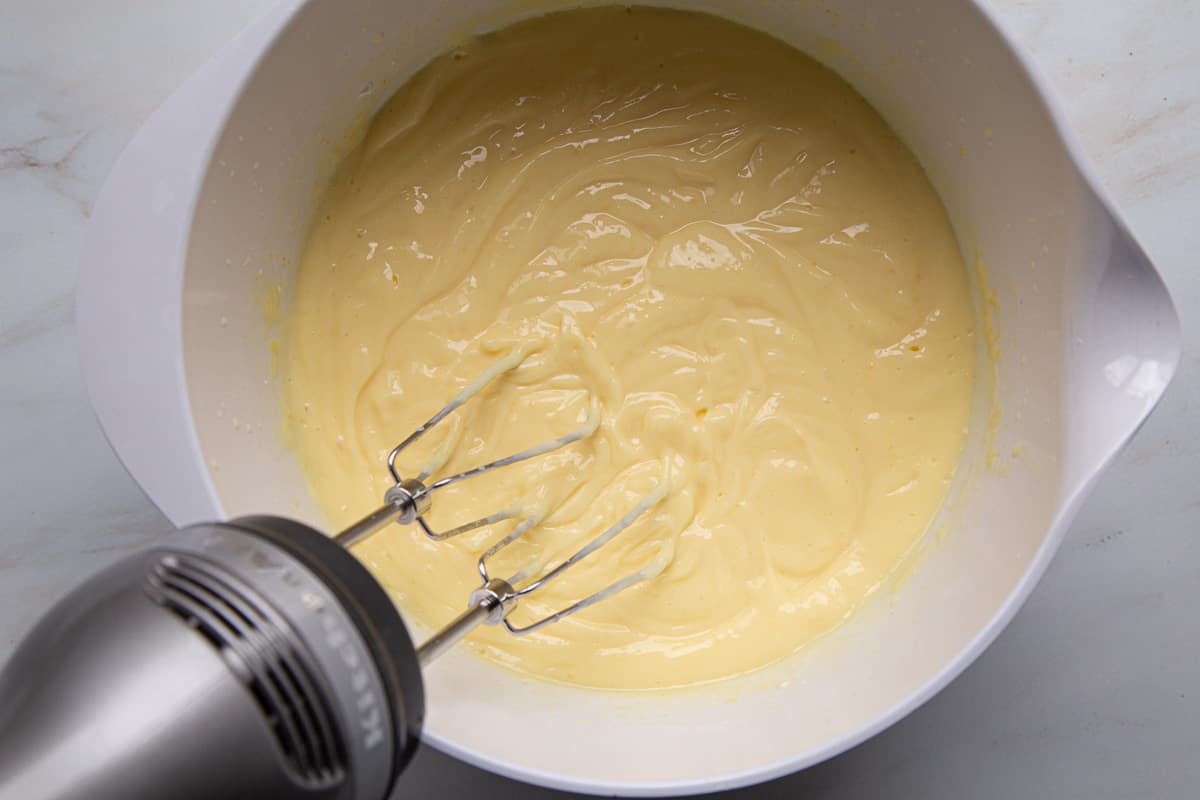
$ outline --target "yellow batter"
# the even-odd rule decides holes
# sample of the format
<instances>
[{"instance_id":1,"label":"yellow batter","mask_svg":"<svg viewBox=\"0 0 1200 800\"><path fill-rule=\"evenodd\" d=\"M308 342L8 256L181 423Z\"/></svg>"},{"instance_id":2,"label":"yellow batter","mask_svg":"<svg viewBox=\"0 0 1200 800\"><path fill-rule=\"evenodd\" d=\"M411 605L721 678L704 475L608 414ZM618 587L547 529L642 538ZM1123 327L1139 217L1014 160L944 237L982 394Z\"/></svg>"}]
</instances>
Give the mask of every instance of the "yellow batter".
<instances>
[{"instance_id":1,"label":"yellow batter","mask_svg":"<svg viewBox=\"0 0 1200 800\"><path fill-rule=\"evenodd\" d=\"M833 73L778 41L713 17L662 10L606 8L550 15L477 39L429 64L382 109L326 196L298 273L286 343L286 391L292 434L315 495L336 528L376 506L388 484L385 453L495 359L524 347L530 357L401 464L410 475L439 448L453 452L445 469L464 468L571 430L597 405L602 422L593 436L565 450L439 495L430 519L442 528L515 504L545 520L501 567L559 557L665 484L667 495L638 524L513 615L525 623L657 558L672 559L662 575L525 639L487 628L470 639L486 656L533 675L593 687L649 689L716 680L776 661L833 628L862 606L922 535L941 502L963 444L973 376L973 317L963 265L943 207L915 159L868 104ZM460 611L477 581L474 558L512 522L437 545L414 528L390 528L356 550L415 620L436 627Z\"/></svg>"}]
</instances>

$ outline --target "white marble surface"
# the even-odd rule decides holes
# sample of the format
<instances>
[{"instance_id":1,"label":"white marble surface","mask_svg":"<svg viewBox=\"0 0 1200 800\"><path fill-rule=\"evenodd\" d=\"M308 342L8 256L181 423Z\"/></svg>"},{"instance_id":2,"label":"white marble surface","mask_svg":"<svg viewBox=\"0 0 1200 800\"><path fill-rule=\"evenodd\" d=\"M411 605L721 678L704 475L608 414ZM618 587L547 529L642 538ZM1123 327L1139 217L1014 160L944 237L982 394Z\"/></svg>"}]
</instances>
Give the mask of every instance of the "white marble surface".
<instances>
[{"instance_id":1,"label":"white marble surface","mask_svg":"<svg viewBox=\"0 0 1200 800\"><path fill-rule=\"evenodd\" d=\"M839 758L790 778L737 793L736 797L907 798L1192 798L1200 796L1200 492L1195 475L1200 447L1200 129L1200 3L1192 1L988 0L1052 80L1104 181L1170 286L1181 312L1186 343L1182 368L1162 404L1086 505L1045 579L1011 626L977 663L933 701L890 730ZM90 206L114 158L148 113L270 0L0 0L0 454L0 659L49 602L117 553L157 536L166 524L118 464L91 415L79 376L72 321L76 261ZM565 798L569 796L493 778L426 749L405 777L405 797L448 796L487 791L495 798Z\"/></svg>"}]
</instances>

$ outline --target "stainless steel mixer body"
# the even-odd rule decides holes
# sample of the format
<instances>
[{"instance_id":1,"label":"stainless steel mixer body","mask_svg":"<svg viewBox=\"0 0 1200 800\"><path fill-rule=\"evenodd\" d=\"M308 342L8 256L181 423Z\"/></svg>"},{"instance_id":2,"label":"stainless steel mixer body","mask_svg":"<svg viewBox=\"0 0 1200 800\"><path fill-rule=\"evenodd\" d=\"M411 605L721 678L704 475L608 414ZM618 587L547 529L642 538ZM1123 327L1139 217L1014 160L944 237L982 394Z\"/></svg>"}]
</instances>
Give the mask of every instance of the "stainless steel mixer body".
<instances>
[{"instance_id":1,"label":"stainless steel mixer body","mask_svg":"<svg viewBox=\"0 0 1200 800\"><path fill-rule=\"evenodd\" d=\"M0 797L4 800L127 800L225 798L316 798L320 800L381 800L417 746L424 713L424 693L416 652L404 624L387 595L355 558L321 533L286 519L254 516L229 523L198 525L172 534L160 546L125 559L78 587L41 620L0 673Z\"/></svg>"}]
</instances>

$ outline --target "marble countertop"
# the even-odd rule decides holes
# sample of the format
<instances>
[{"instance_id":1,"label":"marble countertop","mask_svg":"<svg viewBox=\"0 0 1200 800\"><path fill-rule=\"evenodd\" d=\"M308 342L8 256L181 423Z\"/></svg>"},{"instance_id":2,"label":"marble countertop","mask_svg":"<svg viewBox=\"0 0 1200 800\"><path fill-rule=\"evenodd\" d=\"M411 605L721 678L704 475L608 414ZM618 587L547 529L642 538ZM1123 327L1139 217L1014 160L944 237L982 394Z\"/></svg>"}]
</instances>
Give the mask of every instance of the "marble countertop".
<instances>
[{"instance_id":1,"label":"marble countertop","mask_svg":"<svg viewBox=\"0 0 1200 800\"><path fill-rule=\"evenodd\" d=\"M1186 345L1181 369L1161 405L1089 500L1044 580L1012 624L979 660L935 699L891 729L838 758L792 777L721 797L922 798L1180 798L1200 796L1200 635L1195 608L1200 601L1200 486L1195 478L1200 441L1200 285L1200 2L1181 0L1129 3L1116 0L987 0L1051 79L1103 180L1172 290L1181 313ZM76 265L90 206L117 154L155 107L270 0L0 0L0 381L0 660L42 610L77 581L128 548L153 540L167 524L116 461L89 409L79 372L72 321ZM451 796L482 791L497 799L570 797L489 776L426 748L403 780L404 797Z\"/></svg>"}]
</instances>

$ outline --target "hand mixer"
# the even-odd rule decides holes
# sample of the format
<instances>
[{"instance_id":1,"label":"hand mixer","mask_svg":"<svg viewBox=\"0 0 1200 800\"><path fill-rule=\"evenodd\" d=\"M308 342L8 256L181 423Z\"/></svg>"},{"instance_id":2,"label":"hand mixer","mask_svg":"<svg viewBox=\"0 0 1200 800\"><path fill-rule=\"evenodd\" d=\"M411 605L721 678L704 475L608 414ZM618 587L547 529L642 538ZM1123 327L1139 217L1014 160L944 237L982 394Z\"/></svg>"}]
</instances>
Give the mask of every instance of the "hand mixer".
<instances>
[{"instance_id":1,"label":"hand mixer","mask_svg":"<svg viewBox=\"0 0 1200 800\"><path fill-rule=\"evenodd\" d=\"M470 470L435 478L431 467L412 479L400 476L396 458L424 434L527 357L519 349L494 364L389 453L386 463L394 481L381 507L331 538L295 521L263 515L196 525L175 532L158 546L125 559L82 584L52 609L20 644L0 676L0 797L4 800L197 800L215 798L378 800L388 797L419 740L425 708L421 670L480 624L501 624L515 636L530 633L660 573L670 557L661 555L642 568L560 610L522 626L509 619L512 608L619 535L667 495L665 480L608 528L552 567L527 566L503 579L492 575L495 556L540 524L540 517L509 508L439 533L426 520L434 494L444 487L563 448L593 434L600 421L595 403L585 421L569 433ZM466 610L417 649L388 594L346 549L392 524L417 524L433 540L440 541L507 520L517 524L478 558L481 586L470 595Z\"/></svg>"}]
</instances>

